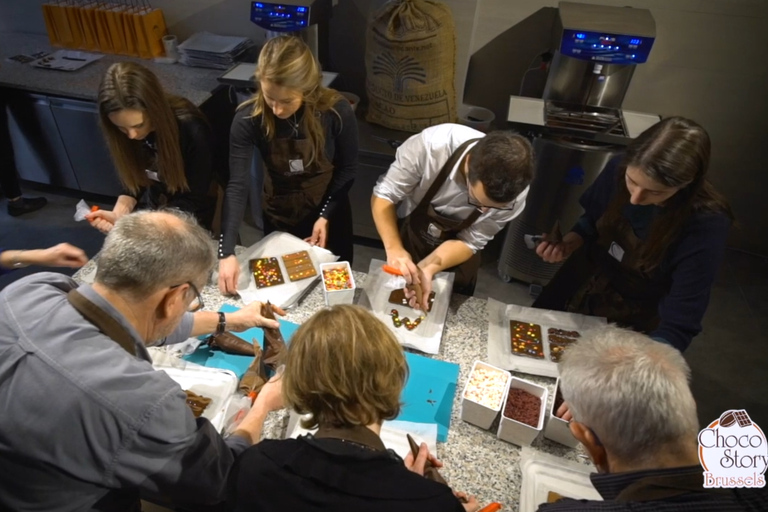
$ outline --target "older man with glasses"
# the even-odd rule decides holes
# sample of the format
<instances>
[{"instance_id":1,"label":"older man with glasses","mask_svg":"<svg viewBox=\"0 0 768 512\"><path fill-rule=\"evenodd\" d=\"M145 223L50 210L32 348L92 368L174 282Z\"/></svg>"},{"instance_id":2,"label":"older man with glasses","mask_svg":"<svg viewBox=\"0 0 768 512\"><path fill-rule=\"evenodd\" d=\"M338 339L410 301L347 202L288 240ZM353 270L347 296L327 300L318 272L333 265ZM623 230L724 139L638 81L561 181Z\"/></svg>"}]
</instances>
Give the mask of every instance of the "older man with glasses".
<instances>
[{"instance_id":1,"label":"older man with glasses","mask_svg":"<svg viewBox=\"0 0 768 512\"><path fill-rule=\"evenodd\" d=\"M3 418L0 422L0 510L92 511L139 510L139 498L201 505L221 501L226 479L236 456L259 439L268 406L259 399L233 435L224 440L207 419L195 418L186 403L186 393L164 372L154 370L146 346L174 342L225 328L236 331L258 326L279 327L276 321L261 317L259 302L227 315L199 310L204 306L200 292L217 260L208 235L188 213L144 211L122 217L104 241L94 285L79 285L62 274L40 273L19 280L0 292L0 400Z\"/></svg>"},{"instance_id":2,"label":"older man with glasses","mask_svg":"<svg viewBox=\"0 0 768 512\"><path fill-rule=\"evenodd\" d=\"M573 416L570 425L571 432L585 447L599 472L591 475L591 482L604 501L565 499L539 507L540 512L687 511L727 511L768 510L768 494L765 489L704 489L704 471L699 461L697 438L699 432L696 405L689 387L690 370L681 353L670 345L656 341L644 335L612 326L588 332L579 342L565 351L560 366L560 388Z\"/></svg>"},{"instance_id":3,"label":"older man with glasses","mask_svg":"<svg viewBox=\"0 0 768 512\"><path fill-rule=\"evenodd\" d=\"M397 150L396 160L374 188L372 199L373 218L386 251L388 264L398 269L412 287L423 292L419 298L411 291L406 292L415 305L428 304L434 274L444 270L455 272L454 291L468 295L473 295L480 261L480 251L505 225L523 211L533 172L533 153L530 143L523 136L498 130L487 135L468 127L454 124L444 124L428 128L405 141ZM398 229L398 216L402 219Z\"/></svg>"}]
</instances>

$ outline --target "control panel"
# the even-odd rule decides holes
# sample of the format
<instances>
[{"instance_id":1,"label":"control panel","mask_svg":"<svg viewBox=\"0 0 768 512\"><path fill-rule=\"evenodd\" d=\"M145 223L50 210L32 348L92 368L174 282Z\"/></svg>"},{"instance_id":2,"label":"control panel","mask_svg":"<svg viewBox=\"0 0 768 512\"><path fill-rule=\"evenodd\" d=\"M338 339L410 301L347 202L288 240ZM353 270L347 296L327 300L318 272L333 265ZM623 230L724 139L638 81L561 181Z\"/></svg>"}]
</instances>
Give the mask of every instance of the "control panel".
<instances>
[{"instance_id":1,"label":"control panel","mask_svg":"<svg viewBox=\"0 0 768 512\"><path fill-rule=\"evenodd\" d=\"M561 54L580 59L589 60L613 64L637 64L646 62L654 41L654 37L646 37L583 31L564 29L562 35L560 50Z\"/></svg>"},{"instance_id":2,"label":"control panel","mask_svg":"<svg viewBox=\"0 0 768 512\"><path fill-rule=\"evenodd\" d=\"M261 2L253 1L252 5L250 18L252 22L267 30L279 32L286 32L299 30L307 28L310 24L311 20L310 15L312 1L307 1L305 6L298 3L281 3Z\"/></svg>"}]
</instances>

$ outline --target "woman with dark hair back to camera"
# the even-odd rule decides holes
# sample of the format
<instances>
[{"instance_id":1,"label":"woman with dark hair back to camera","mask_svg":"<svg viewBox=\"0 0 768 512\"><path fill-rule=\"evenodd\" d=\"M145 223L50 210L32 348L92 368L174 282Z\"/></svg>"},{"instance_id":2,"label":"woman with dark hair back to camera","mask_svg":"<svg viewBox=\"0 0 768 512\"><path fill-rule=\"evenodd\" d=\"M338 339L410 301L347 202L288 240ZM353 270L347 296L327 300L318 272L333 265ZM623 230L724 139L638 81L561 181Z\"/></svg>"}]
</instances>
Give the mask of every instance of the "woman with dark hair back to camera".
<instances>
[{"instance_id":1,"label":"woman with dark hair back to camera","mask_svg":"<svg viewBox=\"0 0 768 512\"><path fill-rule=\"evenodd\" d=\"M579 200L586 211L571 231L557 245L543 241L535 250L546 262L566 262L535 302L534 307L569 311L605 317L611 322L648 334L653 338L684 351L701 329L701 322L709 301L710 291L724 255L726 241L733 217L729 204L705 178L710 158L710 139L703 127L683 117L671 117L649 128L630 143L624 157L614 166L609 165Z\"/></svg>"},{"instance_id":2,"label":"woman with dark hair back to camera","mask_svg":"<svg viewBox=\"0 0 768 512\"><path fill-rule=\"evenodd\" d=\"M212 143L210 129L204 115L187 99L166 93L156 76L146 68L134 62L120 62L109 67L99 87L98 102L101 126L121 182L127 193L119 196L112 211L100 210L86 215L89 222L102 232L108 232L119 218L137 209L176 208L193 214L204 228L210 229L215 207L215 199L209 194L213 176Z\"/></svg>"},{"instance_id":3,"label":"woman with dark hair back to camera","mask_svg":"<svg viewBox=\"0 0 768 512\"><path fill-rule=\"evenodd\" d=\"M229 479L229 504L237 511L315 511L417 512L428 511L475 512L479 507L475 498L453 492L447 485L423 478L425 461L429 460L440 468L442 464L429 454L426 444L422 444L418 457L408 456L404 461L385 447L379 435L383 421L397 417L401 408L400 397L408 372L403 350L391 331L369 312L357 306L339 305L319 311L302 324L291 339L282 376L267 383L258 396L267 410L278 409L283 403L304 416L302 427L318 429L316 434L282 440L264 440L243 452L237 461ZM463 506L459 501L459 496L468 501Z\"/></svg>"},{"instance_id":4,"label":"woman with dark hair back to camera","mask_svg":"<svg viewBox=\"0 0 768 512\"><path fill-rule=\"evenodd\" d=\"M234 251L250 188L250 169L255 147L264 163L264 187L262 193L262 205L264 232L285 231L336 254L343 260L351 262L353 257L352 216L348 195L356 174L358 153L357 123L350 103L336 91L323 86L320 66L307 45L296 36L279 36L267 41L260 53L255 73L258 88L254 97L243 104L233 120L230 136L230 174L225 197L219 253L219 288L222 293L235 294L240 270Z\"/></svg>"}]
</instances>

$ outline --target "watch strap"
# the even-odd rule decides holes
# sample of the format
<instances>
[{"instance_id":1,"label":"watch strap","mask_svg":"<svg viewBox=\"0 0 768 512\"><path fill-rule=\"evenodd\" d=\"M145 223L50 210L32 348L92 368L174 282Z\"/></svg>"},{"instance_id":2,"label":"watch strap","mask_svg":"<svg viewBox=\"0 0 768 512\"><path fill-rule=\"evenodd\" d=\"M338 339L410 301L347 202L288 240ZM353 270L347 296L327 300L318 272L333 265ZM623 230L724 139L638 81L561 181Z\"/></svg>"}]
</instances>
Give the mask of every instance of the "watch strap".
<instances>
[{"instance_id":1,"label":"watch strap","mask_svg":"<svg viewBox=\"0 0 768 512\"><path fill-rule=\"evenodd\" d=\"M226 320L225 313L221 312L217 312L219 317L218 322L215 334L218 335L223 334L226 330Z\"/></svg>"}]
</instances>

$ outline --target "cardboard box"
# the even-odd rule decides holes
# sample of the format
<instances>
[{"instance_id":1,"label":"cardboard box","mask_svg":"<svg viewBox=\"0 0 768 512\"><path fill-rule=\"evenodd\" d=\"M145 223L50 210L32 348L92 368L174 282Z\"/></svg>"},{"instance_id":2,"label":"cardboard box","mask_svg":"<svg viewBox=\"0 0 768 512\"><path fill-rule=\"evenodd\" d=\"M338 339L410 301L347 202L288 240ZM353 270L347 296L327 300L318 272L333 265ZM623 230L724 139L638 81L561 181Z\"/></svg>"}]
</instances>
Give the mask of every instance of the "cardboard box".
<instances>
[{"instance_id":1,"label":"cardboard box","mask_svg":"<svg viewBox=\"0 0 768 512\"><path fill-rule=\"evenodd\" d=\"M497 433L498 438L511 443L521 446L530 446L535 439L542 430L544 425L544 413L546 406L548 393L546 388L525 380L514 377L512 377L504 397L502 408L501 407L502 414ZM510 389L521 389L541 399L537 427L532 427L528 425L506 417L503 412L505 407Z\"/></svg>"},{"instance_id":2,"label":"cardboard box","mask_svg":"<svg viewBox=\"0 0 768 512\"><path fill-rule=\"evenodd\" d=\"M556 416L555 401L554 398L552 404L548 412L548 419L544 433L544 436L549 439L572 448L578 446L579 442L572 434L569 427L568 422ZM556 383L555 392L555 398L559 387L560 379L558 378Z\"/></svg>"},{"instance_id":3,"label":"cardboard box","mask_svg":"<svg viewBox=\"0 0 768 512\"><path fill-rule=\"evenodd\" d=\"M509 383L512 378L511 373L478 360L474 362L472 369L462 392L461 413L461 419L467 422L485 429L489 429L501 410ZM471 382L472 378L478 368L499 372L505 376L504 382L500 389L501 393L500 399L494 408L465 397Z\"/></svg>"},{"instance_id":4,"label":"cardboard box","mask_svg":"<svg viewBox=\"0 0 768 512\"><path fill-rule=\"evenodd\" d=\"M352 304L354 301L354 297L356 286L350 264L344 260L340 262L326 263L320 265L320 271L323 287L323 291L326 305L330 306L338 304ZM326 283L324 270L336 270L345 268L348 273L351 287L339 290L329 290Z\"/></svg>"}]
</instances>

